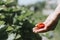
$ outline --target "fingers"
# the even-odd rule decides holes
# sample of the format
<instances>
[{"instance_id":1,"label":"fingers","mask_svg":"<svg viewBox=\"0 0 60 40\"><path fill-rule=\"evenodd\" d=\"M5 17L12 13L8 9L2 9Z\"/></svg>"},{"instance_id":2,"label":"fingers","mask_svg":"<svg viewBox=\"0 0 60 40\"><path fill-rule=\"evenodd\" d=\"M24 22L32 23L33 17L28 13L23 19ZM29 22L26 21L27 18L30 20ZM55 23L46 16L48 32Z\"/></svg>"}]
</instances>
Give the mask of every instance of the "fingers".
<instances>
[{"instance_id":1,"label":"fingers","mask_svg":"<svg viewBox=\"0 0 60 40\"><path fill-rule=\"evenodd\" d=\"M47 31L48 30L44 28L42 29L36 30L36 33L43 33Z\"/></svg>"},{"instance_id":2,"label":"fingers","mask_svg":"<svg viewBox=\"0 0 60 40\"><path fill-rule=\"evenodd\" d=\"M41 24L41 22L37 24L36 24L34 28L33 29L34 34L35 33L39 33L40 32L41 33L46 31L47 30L46 27L42 28L40 28L36 27L40 24Z\"/></svg>"},{"instance_id":3,"label":"fingers","mask_svg":"<svg viewBox=\"0 0 60 40\"><path fill-rule=\"evenodd\" d=\"M37 29L37 27L34 27L33 30L34 33L43 33L47 31L47 28Z\"/></svg>"},{"instance_id":4,"label":"fingers","mask_svg":"<svg viewBox=\"0 0 60 40\"><path fill-rule=\"evenodd\" d=\"M37 33L37 30L36 32L37 28L38 27L34 27L33 30L34 33Z\"/></svg>"}]
</instances>

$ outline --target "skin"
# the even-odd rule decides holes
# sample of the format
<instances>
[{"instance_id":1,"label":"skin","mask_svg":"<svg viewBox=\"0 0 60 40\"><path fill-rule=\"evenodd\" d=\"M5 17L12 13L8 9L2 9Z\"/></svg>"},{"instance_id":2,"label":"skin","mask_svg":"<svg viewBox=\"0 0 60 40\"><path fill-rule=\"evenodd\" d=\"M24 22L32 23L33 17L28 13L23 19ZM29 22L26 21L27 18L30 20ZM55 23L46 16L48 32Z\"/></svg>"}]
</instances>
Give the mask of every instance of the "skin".
<instances>
[{"instance_id":1,"label":"skin","mask_svg":"<svg viewBox=\"0 0 60 40\"><path fill-rule=\"evenodd\" d=\"M52 12L43 23L45 24L45 27L41 29L35 29L38 27L35 27L33 28L33 32L36 33L42 33L47 32L53 29L54 27L55 29L55 25L56 26L60 16L60 5L58 5L55 10L53 14ZM36 24L36 26L39 24L40 23Z\"/></svg>"}]
</instances>

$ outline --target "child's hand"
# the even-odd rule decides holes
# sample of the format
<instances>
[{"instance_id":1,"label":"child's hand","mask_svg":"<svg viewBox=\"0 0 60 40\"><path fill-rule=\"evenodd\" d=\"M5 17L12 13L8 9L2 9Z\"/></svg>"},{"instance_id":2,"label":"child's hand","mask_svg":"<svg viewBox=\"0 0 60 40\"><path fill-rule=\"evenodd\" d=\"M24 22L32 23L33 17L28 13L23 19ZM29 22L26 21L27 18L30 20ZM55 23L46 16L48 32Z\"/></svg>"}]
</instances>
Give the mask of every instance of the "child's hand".
<instances>
[{"instance_id":1,"label":"child's hand","mask_svg":"<svg viewBox=\"0 0 60 40\"><path fill-rule=\"evenodd\" d=\"M47 26L46 28L45 24L41 23L40 23L36 24L36 25L33 29L34 34L35 33L39 33L40 31L40 33L48 31L47 30Z\"/></svg>"},{"instance_id":2,"label":"child's hand","mask_svg":"<svg viewBox=\"0 0 60 40\"><path fill-rule=\"evenodd\" d=\"M43 21L43 23L45 26L41 28L38 29L38 27L35 27L40 24L38 23L33 29L34 34L35 33L39 33L40 31L40 33L47 32L47 31L54 30L57 24L60 17L60 5L58 5L53 14L52 12L47 18L44 23Z\"/></svg>"},{"instance_id":3,"label":"child's hand","mask_svg":"<svg viewBox=\"0 0 60 40\"><path fill-rule=\"evenodd\" d=\"M51 30L54 30L58 22L59 17L56 18L53 20L51 18L44 22L43 22L43 24L39 27L40 23L36 24L35 27L33 28L33 31L34 33L43 33ZM48 20L50 20L49 22ZM51 20L50 19L51 19ZM42 26L42 27L41 26Z\"/></svg>"},{"instance_id":4,"label":"child's hand","mask_svg":"<svg viewBox=\"0 0 60 40\"><path fill-rule=\"evenodd\" d=\"M57 16L53 21L51 18L46 20L47 21L43 22L44 23L40 25L40 23L36 24L34 28L33 27L33 32L36 33L42 33L52 30L54 30L58 22L59 17Z\"/></svg>"}]
</instances>

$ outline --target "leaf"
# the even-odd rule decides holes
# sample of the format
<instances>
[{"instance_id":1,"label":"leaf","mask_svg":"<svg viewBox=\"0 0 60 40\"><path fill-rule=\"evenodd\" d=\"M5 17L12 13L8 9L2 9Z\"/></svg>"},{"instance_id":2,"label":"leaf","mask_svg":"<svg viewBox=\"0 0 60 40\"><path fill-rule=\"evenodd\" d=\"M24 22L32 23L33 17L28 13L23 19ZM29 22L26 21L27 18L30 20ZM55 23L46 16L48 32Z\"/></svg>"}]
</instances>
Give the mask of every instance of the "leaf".
<instances>
[{"instance_id":1,"label":"leaf","mask_svg":"<svg viewBox=\"0 0 60 40\"><path fill-rule=\"evenodd\" d=\"M5 22L4 21L0 21L0 25L3 25Z\"/></svg>"},{"instance_id":2,"label":"leaf","mask_svg":"<svg viewBox=\"0 0 60 40\"><path fill-rule=\"evenodd\" d=\"M11 33L8 35L8 39L6 40L14 40L16 35L16 33Z\"/></svg>"},{"instance_id":3,"label":"leaf","mask_svg":"<svg viewBox=\"0 0 60 40\"><path fill-rule=\"evenodd\" d=\"M9 27L5 30L8 31L14 30L15 29L11 26L7 26Z\"/></svg>"},{"instance_id":4,"label":"leaf","mask_svg":"<svg viewBox=\"0 0 60 40\"><path fill-rule=\"evenodd\" d=\"M17 39L21 37L21 36L22 35L18 34L15 39Z\"/></svg>"}]
</instances>

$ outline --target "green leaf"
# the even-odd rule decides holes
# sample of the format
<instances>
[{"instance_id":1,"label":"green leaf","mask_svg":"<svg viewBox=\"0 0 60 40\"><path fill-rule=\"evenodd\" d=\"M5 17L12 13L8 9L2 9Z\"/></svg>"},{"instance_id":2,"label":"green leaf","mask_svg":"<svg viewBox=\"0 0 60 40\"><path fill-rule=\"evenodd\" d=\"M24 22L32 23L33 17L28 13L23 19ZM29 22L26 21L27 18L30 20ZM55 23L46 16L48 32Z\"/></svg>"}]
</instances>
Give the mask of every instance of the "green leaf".
<instances>
[{"instance_id":1,"label":"green leaf","mask_svg":"<svg viewBox=\"0 0 60 40\"><path fill-rule=\"evenodd\" d=\"M7 26L9 27L5 30L8 31L14 30L15 29L11 26Z\"/></svg>"},{"instance_id":2,"label":"green leaf","mask_svg":"<svg viewBox=\"0 0 60 40\"><path fill-rule=\"evenodd\" d=\"M4 15L0 14L0 19L4 19L6 17Z\"/></svg>"},{"instance_id":3,"label":"green leaf","mask_svg":"<svg viewBox=\"0 0 60 40\"><path fill-rule=\"evenodd\" d=\"M18 34L15 39L17 39L21 37L21 36L22 35Z\"/></svg>"},{"instance_id":4,"label":"green leaf","mask_svg":"<svg viewBox=\"0 0 60 40\"><path fill-rule=\"evenodd\" d=\"M0 25L3 25L5 22L4 21L0 21Z\"/></svg>"}]
</instances>

